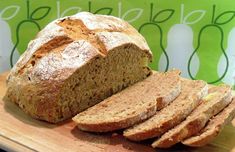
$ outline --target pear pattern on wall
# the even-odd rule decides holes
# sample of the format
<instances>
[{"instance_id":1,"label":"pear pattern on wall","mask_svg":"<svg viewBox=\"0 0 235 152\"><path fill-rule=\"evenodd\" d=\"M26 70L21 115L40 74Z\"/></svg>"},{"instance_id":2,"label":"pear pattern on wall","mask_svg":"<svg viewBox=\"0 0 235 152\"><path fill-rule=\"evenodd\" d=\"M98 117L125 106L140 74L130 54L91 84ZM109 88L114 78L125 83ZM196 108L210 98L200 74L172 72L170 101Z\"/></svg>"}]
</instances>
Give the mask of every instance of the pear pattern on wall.
<instances>
[{"instance_id":1,"label":"pear pattern on wall","mask_svg":"<svg viewBox=\"0 0 235 152\"><path fill-rule=\"evenodd\" d=\"M183 78L202 79L209 83L216 84L223 82L232 85L235 83L235 44L235 29L234 25L235 17L235 13L234 9L226 4L224 8L221 9L222 3L217 3L213 4L209 3L204 6L195 5L186 1L178 2L171 2L177 6L167 4L163 1L157 2L147 2L142 5L121 1L117 1L110 3L99 4L94 1L85 1L79 4L64 5L66 2L58 0L54 2L50 2L40 5L32 0L26 0L21 3L10 2L0 6L0 73L11 68L19 57L25 50L29 41L35 37L35 36L42 27L54 19L77 13L81 11L88 11L96 14L113 15L125 20L133 25L146 39L153 53L153 62L149 65L153 70L166 71L174 68L181 69Z\"/></svg>"},{"instance_id":2,"label":"pear pattern on wall","mask_svg":"<svg viewBox=\"0 0 235 152\"><path fill-rule=\"evenodd\" d=\"M28 0L26 2L26 19L21 20L17 25L16 30L15 37L16 35L16 42L14 46L11 51L10 62L12 68L13 66L13 55L18 47L24 48L24 50L19 50L23 52L26 48L28 42L26 41L22 42L22 38L26 39L26 35L25 37L22 36L26 33L21 33L22 29L25 29L30 30L28 34L28 35L32 35L35 36L41 29L40 25L39 25L38 21L42 19L48 15L51 9L51 7L47 6L40 6L35 9L32 11L30 11L30 1ZM32 30L33 29L35 30Z\"/></svg>"},{"instance_id":3,"label":"pear pattern on wall","mask_svg":"<svg viewBox=\"0 0 235 152\"><path fill-rule=\"evenodd\" d=\"M185 77L186 78L190 78L190 76L188 73L188 60L193 52L194 50L193 42L194 34L192 29L190 25L194 24L201 20L205 14L205 10L192 10L192 11L187 13L187 15L184 11L184 4L181 4L181 15L180 24L176 24L172 26L168 33L167 38L167 44L166 51L168 55L169 59L169 69L175 69L173 68L179 69L182 71L181 76ZM191 73L195 77L199 69L200 64L198 56L196 52L195 54L192 58L191 65L192 68ZM163 56L162 54L159 63L159 65L165 64L164 61ZM158 67L161 68L161 66Z\"/></svg>"},{"instance_id":4,"label":"pear pattern on wall","mask_svg":"<svg viewBox=\"0 0 235 152\"><path fill-rule=\"evenodd\" d=\"M10 69L10 61L11 51L10 51L14 46L12 39L12 36L9 24L6 22L9 20L15 17L15 16L18 12L20 8L19 6L12 5L10 6L9 6L0 11L0 72L3 72L9 69ZM12 62L14 63L18 60L19 56L19 53L17 49L16 49L12 55ZM10 15L8 12L8 16L4 15L9 11L13 12Z\"/></svg>"},{"instance_id":5,"label":"pear pattern on wall","mask_svg":"<svg viewBox=\"0 0 235 152\"><path fill-rule=\"evenodd\" d=\"M152 3L150 5L150 16L149 21L144 23L139 27L139 31L146 39L153 53L153 59L152 66L151 64L152 69L160 71L167 71L169 67L169 58L167 52L166 52L163 40L164 40L164 33L163 28L159 25L162 23L167 21L173 16L175 11L172 9L166 9L159 11L155 14L153 13L153 9L154 7ZM163 64L159 64L160 57L161 57L163 61L164 59ZM162 53L162 58L161 56Z\"/></svg>"},{"instance_id":6,"label":"pear pattern on wall","mask_svg":"<svg viewBox=\"0 0 235 152\"><path fill-rule=\"evenodd\" d=\"M233 19L235 15L235 11L227 11L223 12L218 15L216 15L216 7L217 6L213 5L212 12L212 16L211 23L204 25L200 30L198 34L197 46L196 46L194 51L192 55L190 57L188 63L188 70L189 74L192 79L202 79L206 81L210 84L214 84L221 81L223 79L227 72L229 65L228 55L226 54L224 46L224 31L222 27ZM191 68L192 60L197 52L200 59L200 65L198 73L194 77L192 74L192 69L194 68ZM217 75L217 64L218 64L221 57L225 59L224 69L222 70L221 68L221 75Z\"/></svg>"},{"instance_id":7,"label":"pear pattern on wall","mask_svg":"<svg viewBox=\"0 0 235 152\"><path fill-rule=\"evenodd\" d=\"M227 47L225 51L228 57L229 62L229 66L226 74L222 80L222 82L223 82L230 85L235 85L235 28L233 28L230 32L228 36L228 40ZM217 71L219 76L221 77L223 74L224 69L225 71L226 65L226 58L223 56L221 56L218 64L218 68Z\"/></svg>"},{"instance_id":8,"label":"pear pattern on wall","mask_svg":"<svg viewBox=\"0 0 235 152\"><path fill-rule=\"evenodd\" d=\"M173 26L168 33L167 38L167 44L166 51L168 55L169 59L169 70L174 68L179 69L182 71L181 76L186 78L190 78L187 71L187 62L194 49L193 46L193 33L192 28L185 24L177 24ZM192 72L195 76L197 72L199 67L199 60L197 55L196 54L192 60L193 70ZM159 65L166 65L164 64L166 64L163 55L162 54L159 63ZM161 69L161 66L159 66L160 71L164 69Z\"/></svg>"}]
</instances>

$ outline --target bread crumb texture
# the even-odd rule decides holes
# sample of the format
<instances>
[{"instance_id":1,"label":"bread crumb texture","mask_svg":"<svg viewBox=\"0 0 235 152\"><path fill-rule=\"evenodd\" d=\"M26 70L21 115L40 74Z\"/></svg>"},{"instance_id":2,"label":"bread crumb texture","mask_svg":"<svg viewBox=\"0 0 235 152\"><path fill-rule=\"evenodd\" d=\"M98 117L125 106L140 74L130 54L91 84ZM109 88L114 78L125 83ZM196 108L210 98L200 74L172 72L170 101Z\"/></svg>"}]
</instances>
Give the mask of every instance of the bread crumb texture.
<instances>
[{"instance_id":1,"label":"bread crumb texture","mask_svg":"<svg viewBox=\"0 0 235 152\"><path fill-rule=\"evenodd\" d=\"M7 92L5 98L17 104L27 113L33 117L39 119L54 123L70 118L76 114L112 95L133 84L148 77L151 73L148 64L151 60L152 54L144 38L130 25L126 22L115 17L103 15L96 15L86 12L82 12L75 15L62 18L54 21L47 25L43 30L39 32L34 40L30 41L27 49L20 58L9 74L7 82Z\"/></svg>"}]
</instances>

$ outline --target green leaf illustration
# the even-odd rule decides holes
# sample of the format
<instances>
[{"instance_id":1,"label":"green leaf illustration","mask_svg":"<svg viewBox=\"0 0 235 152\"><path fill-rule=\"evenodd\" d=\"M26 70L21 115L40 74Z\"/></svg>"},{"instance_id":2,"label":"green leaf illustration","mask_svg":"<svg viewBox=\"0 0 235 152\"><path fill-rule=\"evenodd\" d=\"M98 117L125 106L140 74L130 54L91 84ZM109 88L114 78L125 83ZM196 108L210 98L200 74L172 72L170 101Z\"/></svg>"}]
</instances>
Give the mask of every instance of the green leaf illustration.
<instances>
[{"instance_id":1,"label":"green leaf illustration","mask_svg":"<svg viewBox=\"0 0 235 152\"><path fill-rule=\"evenodd\" d=\"M228 11L224 12L217 16L214 23L220 25L226 24L227 23L231 21L235 16L235 11Z\"/></svg>"},{"instance_id":2,"label":"green leaf illustration","mask_svg":"<svg viewBox=\"0 0 235 152\"><path fill-rule=\"evenodd\" d=\"M72 15L77 13L81 11L82 10L81 7L79 7L73 6L75 7L71 7L63 11L60 16L61 17Z\"/></svg>"},{"instance_id":3,"label":"green leaf illustration","mask_svg":"<svg viewBox=\"0 0 235 152\"><path fill-rule=\"evenodd\" d=\"M159 11L156 15L155 14L152 21L155 23L161 23L166 21L171 18L174 13L174 10L172 9L167 9Z\"/></svg>"},{"instance_id":4,"label":"green leaf illustration","mask_svg":"<svg viewBox=\"0 0 235 152\"><path fill-rule=\"evenodd\" d=\"M187 25L191 24L194 24L201 20L204 16L206 12L205 10L196 10L194 11L193 11L186 15L183 20L183 24L189 24Z\"/></svg>"},{"instance_id":5,"label":"green leaf illustration","mask_svg":"<svg viewBox=\"0 0 235 152\"><path fill-rule=\"evenodd\" d=\"M110 15L112 13L113 9L113 8L108 7L104 7L104 8L99 9L94 12L94 14L99 14Z\"/></svg>"},{"instance_id":6,"label":"green leaf illustration","mask_svg":"<svg viewBox=\"0 0 235 152\"><path fill-rule=\"evenodd\" d=\"M122 19L123 19L128 22L132 22L136 20L142 15L143 11L143 9L137 8L133 9L131 9L127 11L123 14Z\"/></svg>"},{"instance_id":7,"label":"green leaf illustration","mask_svg":"<svg viewBox=\"0 0 235 152\"><path fill-rule=\"evenodd\" d=\"M0 18L2 18L4 20L9 20L16 16L17 12L18 13L20 9L20 7L15 5L10 5L12 6L9 6L3 9L0 13Z\"/></svg>"},{"instance_id":8,"label":"green leaf illustration","mask_svg":"<svg viewBox=\"0 0 235 152\"><path fill-rule=\"evenodd\" d=\"M36 8L32 13L31 12L30 19L35 20L40 20L44 18L46 16L47 16L51 9L51 8L47 6L42 6L44 7L40 7Z\"/></svg>"}]
</instances>

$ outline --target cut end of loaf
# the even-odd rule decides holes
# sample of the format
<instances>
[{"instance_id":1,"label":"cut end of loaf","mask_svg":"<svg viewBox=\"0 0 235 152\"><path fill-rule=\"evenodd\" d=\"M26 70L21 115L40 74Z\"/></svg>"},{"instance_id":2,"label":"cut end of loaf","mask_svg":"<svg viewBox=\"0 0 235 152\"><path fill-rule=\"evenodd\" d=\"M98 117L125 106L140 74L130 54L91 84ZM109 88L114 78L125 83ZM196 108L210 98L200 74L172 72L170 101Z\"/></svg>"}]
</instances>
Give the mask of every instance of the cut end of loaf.
<instances>
[{"instance_id":1,"label":"cut end of loaf","mask_svg":"<svg viewBox=\"0 0 235 152\"><path fill-rule=\"evenodd\" d=\"M86 130L94 132L103 132L116 130L125 128L129 127L146 119L155 114L157 107L157 99L162 98L168 103L173 100L179 95L181 88L181 83L178 71L171 71L166 73L155 73L142 81L135 84L112 96L106 99L100 103L75 116L73 120L77 123L78 128L84 129L86 126ZM160 87L164 84L164 88Z\"/></svg>"}]
</instances>

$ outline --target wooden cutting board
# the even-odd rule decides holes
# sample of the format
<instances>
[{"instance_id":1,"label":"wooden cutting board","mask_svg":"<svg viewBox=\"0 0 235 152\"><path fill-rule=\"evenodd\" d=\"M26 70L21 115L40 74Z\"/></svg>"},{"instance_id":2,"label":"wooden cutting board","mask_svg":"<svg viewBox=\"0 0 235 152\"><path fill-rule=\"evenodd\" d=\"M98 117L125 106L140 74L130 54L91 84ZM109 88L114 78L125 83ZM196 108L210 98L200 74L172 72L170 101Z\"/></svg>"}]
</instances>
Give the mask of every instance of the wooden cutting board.
<instances>
[{"instance_id":1,"label":"wooden cutting board","mask_svg":"<svg viewBox=\"0 0 235 152\"><path fill-rule=\"evenodd\" d=\"M72 121L68 121L61 124L55 125L33 119L25 114L15 105L11 103L6 103L1 99L4 95L6 90L5 81L7 73L2 73L4 74L0 74L0 148L9 151L20 151L24 152L29 151L33 151L48 152L52 151L71 152L75 151L80 152L155 152L153 151L166 152L170 151L175 152L181 151L198 152L222 152L235 151L235 128L231 124L226 126L220 135L210 144L204 147L200 148L192 148L184 146L180 144L175 146L170 149L164 150L158 149L154 149L150 147L150 142L135 143L127 140L122 137L121 132L102 134L94 134L80 131L76 128L74 123Z\"/></svg>"}]
</instances>

